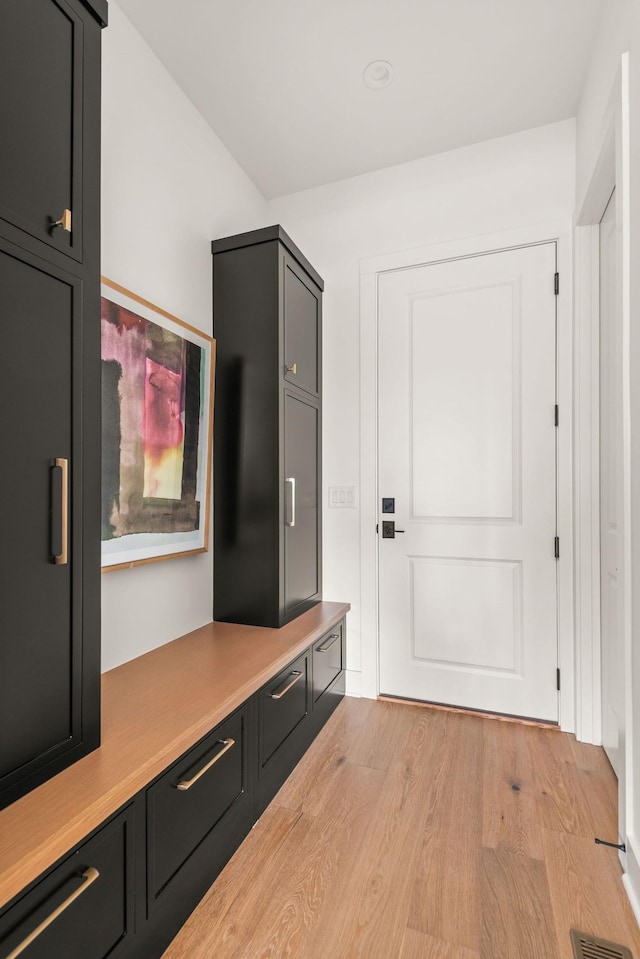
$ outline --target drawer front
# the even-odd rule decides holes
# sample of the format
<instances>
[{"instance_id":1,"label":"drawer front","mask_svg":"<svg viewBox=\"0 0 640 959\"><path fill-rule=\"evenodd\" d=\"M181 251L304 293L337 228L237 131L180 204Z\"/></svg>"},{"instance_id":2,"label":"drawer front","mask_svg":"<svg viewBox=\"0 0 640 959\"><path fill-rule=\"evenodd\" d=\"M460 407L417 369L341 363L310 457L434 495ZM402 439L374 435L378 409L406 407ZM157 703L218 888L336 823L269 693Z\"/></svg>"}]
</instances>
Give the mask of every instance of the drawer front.
<instances>
[{"instance_id":1,"label":"drawer front","mask_svg":"<svg viewBox=\"0 0 640 959\"><path fill-rule=\"evenodd\" d=\"M193 852L246 790L246 753L247 719L245 707L221 724L199 744L182 757L147 792L147 841L148 905L150 910Z\"/></svg>"},{"instance_id":2,"label":"drawer front","mask_svg":"<svg viewBox=\"0 0 640 959\"><path fill-rule=\"evenodd\" d=\"M306 652L279 674L259 692L259 773L264 768L274 754L292 732L305 717L308 711L308 684L309 656Z\"/></svg>"},{"instance_id":3,"label":"drawer front","mask_svg":"<svg viewBox=\"0 0 640 959\"><path fill-rule=\"evenodd\" d=\"M133 818L131 810L126 810L65 860L0 917L0 954L2 958L19 955L25 959L51 959L58 956L68 959L116 959L133 932Z\"/></svg>"},{"instance_id":4,"label":"drawer front","mask_svg":"<svg viewBox=\"0 0 640 959\"><path fill-rule=\"evenodd\" d=\"M333 628L313 645L313 676L314 704L323 693L341 672L344 667L344 620Z\"/></svg>"}]
</instances>

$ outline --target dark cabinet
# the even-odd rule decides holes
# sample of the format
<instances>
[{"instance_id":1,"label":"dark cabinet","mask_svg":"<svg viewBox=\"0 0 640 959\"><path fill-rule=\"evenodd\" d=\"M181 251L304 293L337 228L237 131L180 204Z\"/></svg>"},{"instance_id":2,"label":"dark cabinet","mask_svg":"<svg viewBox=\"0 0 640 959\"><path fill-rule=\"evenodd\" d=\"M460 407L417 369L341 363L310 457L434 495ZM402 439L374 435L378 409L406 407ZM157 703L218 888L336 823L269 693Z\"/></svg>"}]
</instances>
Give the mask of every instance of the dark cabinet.
<instances>
[{"instance_id":1,"label":"dark cabinet","mask_svg":"<svg viewBox=\"0 0 640 959\"><path fill-rule=\"evenodd\" d=\"M180 874L182 868L203 840L217 827L224 829L226 813L245 796L247 789L247 708L234 714L173 766L147 792L147 837L148 907L150 913L156 903L162 902L162 894Z\"/></svg>"},{"instance_id":2,"label":"dark cabinet","mask_svg":"<svg viewBox=\"0 0 640 959\"><path fill-rule=\"evenodd\" d=\"M0 494L4 507L3 553L0 562L0 808L98 745L100 696L99 467L100 446L99 339L99 191L100 32L105 10L100 3L100 16L79 0L8 0L0 6L0 124L5 149L0 150L0 317L3 323L0 356L0 401L6 413L3 434L7 463L0 475ZM53 226L54 218L65 219L64 225ZM71 224L62 214L71 209Z\"/></svg>"},{"instance_id":3,"label":"dark cabinet","mask_svg":"<svg viewBox=\"0 0 640 959\"><path fill-rule=\"evenodd\" d=\"M280 627L319 601L322 595L321 576L321 342L323 281L281 227L276 226L212 242L214 323L217 346L217 370L214 443L214 620Z\"/></svg>"},{"instance_id":4,"label":"dark cabinet","mask_svg":"<svg viewBox=\"0 0 640 959\"><path fill-rule=\"evenodd\" d=\"M77 849L0 916L0 952L2 956L23 955L25 959L51 959L56 956L74 959L113 959L120 954L133 933L134 884L133 879L133 820L131 810L127 810L99 830L97 834Z\"/></svg>"},{"instance_id":5,"label":"dark cabinet","mask_svg":"<svg viewBox=\"0 0 640 959\"><path fill-rule=\"evenodd\" d=\"M258 693L259 767L258 772L259 778L279 749L284 746L288 737L304 719L308 712L309 659L307 652L279 674Z\"/></svg>"},{"instance_id":6,"label":"dark cabinet","mask_svg":"<svg viewBox=\"0 0 640 959\"><path fill-rule=\"evenodd\" d=\"M345 625L343 620L327 634L315 643L312 650L313 668L313 702L316 703L329 687L341 674L344 668Z\"/></svg>"}]
</instances>

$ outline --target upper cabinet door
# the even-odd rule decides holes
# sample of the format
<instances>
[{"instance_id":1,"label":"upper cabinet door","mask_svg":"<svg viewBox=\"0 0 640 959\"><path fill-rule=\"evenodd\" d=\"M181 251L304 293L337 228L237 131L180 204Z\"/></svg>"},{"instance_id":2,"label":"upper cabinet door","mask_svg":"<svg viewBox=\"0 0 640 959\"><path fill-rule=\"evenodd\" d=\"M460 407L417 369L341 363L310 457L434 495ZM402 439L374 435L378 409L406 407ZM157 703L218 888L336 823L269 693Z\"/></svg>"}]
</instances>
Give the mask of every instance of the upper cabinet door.
<instances>
[{"instance_id":1,"label":"upper cabinet door","mask_svg":"<svg viewBox=\"0 0 640 959\"><path fill-rule=\"evenodd\" d=\"M65 0L2 0L2 28L0 32L0 90L12 92L0 98L0 125L3 147L0 151L0 218L47 245L78 260L82 260L82 145L83 21ZM58 220L64 221L59 226L52 225Z\"/></svg>"},{"instance_id":2,"label":"upper cabinet door","mask_svg":"<svg viewBox=\"0 0 640 959\"><path fill-rule=\"evenodd\" d=\"M319 396L321 381L320 361L321 349L320 337L321 323L321 292L305 271L287 253L283 251L283 291L284 337L284 375L287 382L302 389L315 396Z\"/></svg>"}]
</instances>

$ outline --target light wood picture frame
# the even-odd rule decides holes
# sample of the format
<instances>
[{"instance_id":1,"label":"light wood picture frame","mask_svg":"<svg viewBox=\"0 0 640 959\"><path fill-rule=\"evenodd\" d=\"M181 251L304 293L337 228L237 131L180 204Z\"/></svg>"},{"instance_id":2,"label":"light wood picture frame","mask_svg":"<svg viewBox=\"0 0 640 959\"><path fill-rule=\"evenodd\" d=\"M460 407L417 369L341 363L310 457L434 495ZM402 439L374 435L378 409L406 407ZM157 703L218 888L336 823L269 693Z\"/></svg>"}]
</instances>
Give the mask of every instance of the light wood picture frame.
<instances>
[{"instance_id":1,"label":"light wood picture frame","mask_svg":"<svg viewBox=\"0 0 640 959\"><path fill-rule=\"evenodd\" d=\"M102 496L101 539L103 572L205 552L208 548L210 518L212 441L215 375L215 339L105 277L101 277L102 404Z\"/></svg>"}]
</instances>

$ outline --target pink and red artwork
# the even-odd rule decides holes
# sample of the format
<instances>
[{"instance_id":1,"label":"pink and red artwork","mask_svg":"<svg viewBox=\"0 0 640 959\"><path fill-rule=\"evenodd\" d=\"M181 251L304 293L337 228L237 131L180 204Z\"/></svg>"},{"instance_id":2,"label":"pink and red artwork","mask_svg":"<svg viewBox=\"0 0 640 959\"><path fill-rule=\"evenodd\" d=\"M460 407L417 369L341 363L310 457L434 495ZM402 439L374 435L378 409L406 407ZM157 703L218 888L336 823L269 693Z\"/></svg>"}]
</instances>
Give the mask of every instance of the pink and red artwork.
<instances>
[{"instance_id":1,"label":"pink and red artwork","mask_svg":"<svg viewBox=\"0 0 640 959\"><path fill-rule=\"evenodd\" d=\"M108 281L104 281L101 308L103 414L102 521L103 566L125 565L206 548L207 495L209 487L210 427L212 395L212 339Z\"/></svg>"}]
</instances>

